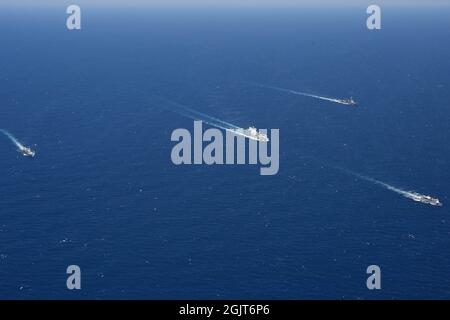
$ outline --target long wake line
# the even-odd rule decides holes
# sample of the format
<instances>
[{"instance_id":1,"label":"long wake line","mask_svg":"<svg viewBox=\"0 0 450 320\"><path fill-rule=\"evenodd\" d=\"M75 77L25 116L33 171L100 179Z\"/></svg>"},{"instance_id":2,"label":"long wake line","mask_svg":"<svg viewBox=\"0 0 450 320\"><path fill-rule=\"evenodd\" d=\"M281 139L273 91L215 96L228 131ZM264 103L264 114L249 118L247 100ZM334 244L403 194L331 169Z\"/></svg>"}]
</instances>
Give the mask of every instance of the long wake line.
<instances>
[{"instance_id":1,"label":"long wake line","mask_svg":"<svg viewBox=\"0 0 450 320\"><path fill-rule=\"evenodd\" d=\"M340 170L355 176L366 181L379 185L383 187L388 190L392 191L405 197L413 200L414 201L432 205L435 206L443 206L439 199L412 191L408 191L398 188L386 183L370 177L359 174L350 170L338 167L334 167Z\"/></svg>"},{"instance_id":2,"label":"long wake line","mask_svg":"<svg viewBox=\"0 0 450 320\"><path fill-rule=\"evenodd\" d=\"M230 123L208 115L178 103L164 98L158 97L158 98L171 105L176 108L166 108L169 110L190 118L194 120L201 120L206 123L211 125L225 130L234 129L239 129L241 128Z\"/></svg>"},{"instance_id":3,"label":"long wake line","mask_svg":"<svg viewBox=\"0 0 450 320\"><path fill-rule=\"evenodd\" d=\"M16 139L12 134L7 131L3 129L0 129L0 132L4 134L7 138L9 138L12 143L17 147L18 151L22 153L25 156L34 157L35 155L35 151L34 151L29 148L25 146Z\"/></svg>"},{"instance_id":4,"label":"long wake line","mask_svg":"<svg viewBox=\"0 0 450 320\"><path fill-rule=\"evenodd\" d=\"M21 149L25 148L12 134L7 131L3 129L0 129L0 133L1 131L5 136L9 138L14 145L19 149Z\"/></svg>"},{"instance_id":5,"label":"long wake line","mask_svg":"<svg viewBox=\"0 0 450 320\"><path fill-rule=\"evenodd\" d=\"M352 99L354 98L346 99L341 99L333 98L322 96L306 93L284 88L256 83L252 83L250 84L255 85L264 88L271 89L296 95L299 95L313 98L345 105L351 105L355 106L357 103Z\"/></svg>"},{"instance_id":6,"label":"long wake line","mask_svg":"<svg viewBox=\"0 0 450 320\"><path fill-rule=\"evenodd\" d=\"M185 116L194 120L200 120L212 126L217 127L249 139L267 142L268 140L267 136L262 133L258 133L256 128L244 129L228 122L219 119L208 115L183 105L161 97L157 97L163 101L167 104L173 106L173 108L165 107L168 110L179 114Z\"/></svg>"}]
</instances>

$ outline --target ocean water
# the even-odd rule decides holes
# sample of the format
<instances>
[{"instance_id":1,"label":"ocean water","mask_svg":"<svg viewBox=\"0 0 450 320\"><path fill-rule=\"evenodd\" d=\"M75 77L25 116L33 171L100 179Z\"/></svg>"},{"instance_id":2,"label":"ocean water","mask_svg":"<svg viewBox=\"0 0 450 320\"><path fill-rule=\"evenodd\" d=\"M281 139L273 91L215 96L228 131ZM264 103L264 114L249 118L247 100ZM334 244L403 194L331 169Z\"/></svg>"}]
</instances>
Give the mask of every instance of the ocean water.
<instances>
[{"instance_id":1,"label":"ocean water","mask_svg":"<svg viewBox=\"0 0 450 320\"><path fill-rule=\"evenodd\" d=\"M65 7L40 9L10 8L0 10L0 126L37 151L35 160L22 157L6 137L0 137L0 298L29 299L137 299L448 299L450 295L450 218L447 204L450 200L449 140L450 118L450 10L424 8L388 8L382 11L382 30L367 31L365 8L272 10L254 9L108 9L82 8L82 31L68 31L65 27ZM193 127L192 120L167 110L155 96L167 98L242 127L280 128L280 172L273 176L260 176L258 166L174 166L170 160L172 130ZM437 208L414 202L381 187L353 176L335 167L352 170L398 187L439 197L445 206ZM361 105L353 108L251 86L247 80L332 97L354 97ZM371 291L366 288L366 268L373 263L382 267L382 289ZM78 264L82 271L82 290L66 289L66 266Z\"/></svg>"}]
</instances>

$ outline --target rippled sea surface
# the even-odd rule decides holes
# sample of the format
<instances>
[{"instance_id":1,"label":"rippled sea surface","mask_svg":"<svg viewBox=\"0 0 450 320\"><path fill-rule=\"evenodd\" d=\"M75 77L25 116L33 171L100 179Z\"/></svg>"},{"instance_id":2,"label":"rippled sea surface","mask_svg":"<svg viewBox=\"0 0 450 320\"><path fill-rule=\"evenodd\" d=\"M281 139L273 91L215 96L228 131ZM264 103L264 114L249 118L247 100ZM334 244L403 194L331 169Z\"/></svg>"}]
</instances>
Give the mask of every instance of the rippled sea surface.
<instances>
[{"instance_id":1,"label":"rippled sea surface","mask_svg":"<svg viewBox=\"0 0 450 320\"><path fill-rule=\"evenodd\" d=\"M448 298L450 293L450 218L447 204L450 199L449 143L450 121L450 11L384 9L381 31L367 31L365 8L330 10L309 9L283 10L193 10L83 9L82 31L68 31L65 27L65 9L8 9L0 12L0 126L37 151L35 160L22 157L6 137L0 137L0 298L54 298L293 299L316 298L337 299ZM261 176L256 165L174 165L171 161L171 132L178 127L192 130L193 121L161 106L161 96L241 127L280 128L280 171L275 176ZM404 189L439 197L444 204L441 209L417 203L345 172L345 168ZM337 98L353 97L361 104L354 108L248 85L249 81ZM382 291L369 291L366 287L366 266L378 264L382 271ZM67 265L78 264L82 271L82 291L66 290Z\"/></svg>"}]
</instances>

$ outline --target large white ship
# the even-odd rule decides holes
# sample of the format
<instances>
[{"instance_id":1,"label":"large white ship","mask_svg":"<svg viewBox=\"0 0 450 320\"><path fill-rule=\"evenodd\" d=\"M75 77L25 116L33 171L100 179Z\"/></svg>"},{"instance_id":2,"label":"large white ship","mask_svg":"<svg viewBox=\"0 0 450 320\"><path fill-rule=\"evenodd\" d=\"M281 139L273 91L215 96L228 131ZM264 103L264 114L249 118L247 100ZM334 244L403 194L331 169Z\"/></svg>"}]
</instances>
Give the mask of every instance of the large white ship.
<instances>
[{"instance_id":1,"label":"large white ship","mask_svg":"<svg viewBox=\"0 0 450 320\"><path fill-rule=\"evenodd\" d=\"M348 99L336 99L337 102L341 104L352 106L357 106L358 103L351 97Z\"/></svg>"},{"instance_id":2,"label":"large white ship","mask_svg":"<svg viewBox=\"0 0 450 320\"><path fill-rule=\"evenodd\" d=\"M28 157L32 157L32 159L35 155L35 151L34 151L30 148L24 146L20 146L22 147L19 147L18 151L22 153L22 155Z\"/></svg>"},{"instance_id":3,"label":"large white ship","mask_svg":"<svg viewBox=\"0 0 450 320\"><path fill-rule=\"evenodd\" d=\"M258 130L254 127L249 127L248 129L244 129L240 128L236 129L227 129L230 131L236 134L241 135L250 139L263 142L269 142L269 139L267 135L263 133L258 132Z\"/></svg>"},{"instance_id":4,"label":"large white ship","mask_svg":"<svg viewBox=\"0 0 450 320\"><path fill-rule=\"evenodd\" d=\"M408 192L405 196L417 202L419 202L432 205L435 206L440 206L444 205L439 201L439 199L431 197L431 196L424 195L414 192Z\"/></svg>"}]
</instances>

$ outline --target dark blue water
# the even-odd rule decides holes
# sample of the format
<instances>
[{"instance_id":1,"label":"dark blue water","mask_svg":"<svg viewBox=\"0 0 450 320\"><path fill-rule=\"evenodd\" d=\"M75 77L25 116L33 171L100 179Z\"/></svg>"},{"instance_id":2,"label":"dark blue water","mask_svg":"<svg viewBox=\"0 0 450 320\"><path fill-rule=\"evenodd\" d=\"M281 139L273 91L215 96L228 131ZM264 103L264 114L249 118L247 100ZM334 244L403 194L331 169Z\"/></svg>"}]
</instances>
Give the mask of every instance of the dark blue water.
<instances>
[{"instance_id":1,"label":"dark blue water","mask_svg":"<svg viewBox=\"0 0 450 320\"><path fill-rule=\"evenodd\" d=\"M220 298L299 299L448 298L450 293L450 220L447 205L450 198L449 144L450 102L450 11L431 9L384 9L382 31L367 31L365 7L334 10L218 10L82 9L82 31L65 30L65 8L11 9L0 11L0 127L9 130L27 145L36 144L37 159L23 158L6 138L0 136L0 298L148 298L207 299ZM154 95L165 97L240 126L254 125L260 128L280 128L280 174L260 177L258 166L174 166L170 159L170 133L177 128L192 128L193 121L162 108ZM346 168L400 187L440 197L445 207L436 208L415 202L334 168L330 165ZM249 86L242 81L252 81L334 97L355 97L361 105L354 109L308 98ZM382 269L382 290L370 292L366 287L366 268L375 263ZM73 263L82 269L82 291L66 290L66 268Z\"/></svg>"}]
</instances>

